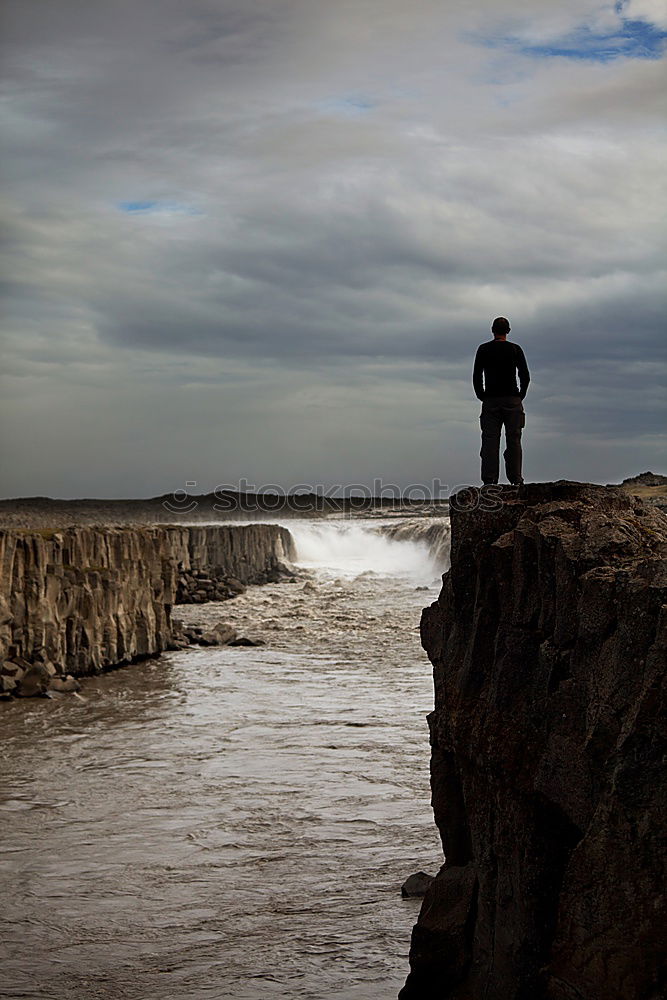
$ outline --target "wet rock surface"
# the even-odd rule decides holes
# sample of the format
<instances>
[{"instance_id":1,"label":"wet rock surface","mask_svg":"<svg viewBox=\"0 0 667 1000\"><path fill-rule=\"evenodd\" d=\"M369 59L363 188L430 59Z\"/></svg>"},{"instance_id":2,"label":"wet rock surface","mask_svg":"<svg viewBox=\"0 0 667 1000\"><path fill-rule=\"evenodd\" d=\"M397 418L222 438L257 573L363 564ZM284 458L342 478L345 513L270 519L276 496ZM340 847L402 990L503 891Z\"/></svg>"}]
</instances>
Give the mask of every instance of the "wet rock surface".
<instances>
[{"instance_id":1,"label":"wet rock surface","mask_svg":"<svg viewBox=\"0 0 667 1000\"><path fill-rule=\"evenodd\" d=\"M422 613L422 642L434 665L435 709L430 717L433 808L447 861L426 894L412 940L411 973L400 997L521 1000L658 1000L664 987L665 846L661 831L667 804L664 784L667 519L660 511L614 489L562 482L527 486L519 491L501 490L502 504L494 510L480 510L478 490L452 499L452 563L438 600Z\"/></svg>"}]
</instances>

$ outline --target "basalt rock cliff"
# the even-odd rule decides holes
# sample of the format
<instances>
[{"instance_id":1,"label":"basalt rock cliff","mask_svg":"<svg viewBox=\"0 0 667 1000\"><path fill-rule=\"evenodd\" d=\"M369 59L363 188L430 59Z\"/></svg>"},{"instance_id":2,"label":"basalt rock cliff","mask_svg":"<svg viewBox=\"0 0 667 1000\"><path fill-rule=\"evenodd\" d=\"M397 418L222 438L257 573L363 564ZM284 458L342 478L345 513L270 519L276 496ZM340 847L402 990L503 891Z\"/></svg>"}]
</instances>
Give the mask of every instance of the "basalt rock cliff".
<instances>
[{"instance_id":1,"label":"basalt rock cliff","mask_svg":"<svg viewBox=\"0 0 667 1000\"><path fill-rule=\"evenodd\" d=\"M666 995L664 959L665 897L665 684L667 640L667 517L658 510L613 489L563 482L525 486L519 493L500 488L460 492L452 501L452 560L438 600L422 614L422 642L434 666L435 710L430 716L432 801L446 862L426 895L412 939L409 976L401 1000L658 1000Z\"/></svg>"},{"instance_id":2,"label":"basalt rock cliff","mask_svg":"<svg viewBox=\"0 0 667 1000\"><path fill-rule=\"evenodd\" d=\"M183 526L71 527L61 531L0 531L0 674L7 692L30 665L46 667L50 674L82 676L163 651L171 639L171 609L179 594L191 590L190 581L203 575L207 583L229 577L242 584L275 579L285 561L294 555L290 532L274 523L224 526Z\"/></svg>"}]
</instances>

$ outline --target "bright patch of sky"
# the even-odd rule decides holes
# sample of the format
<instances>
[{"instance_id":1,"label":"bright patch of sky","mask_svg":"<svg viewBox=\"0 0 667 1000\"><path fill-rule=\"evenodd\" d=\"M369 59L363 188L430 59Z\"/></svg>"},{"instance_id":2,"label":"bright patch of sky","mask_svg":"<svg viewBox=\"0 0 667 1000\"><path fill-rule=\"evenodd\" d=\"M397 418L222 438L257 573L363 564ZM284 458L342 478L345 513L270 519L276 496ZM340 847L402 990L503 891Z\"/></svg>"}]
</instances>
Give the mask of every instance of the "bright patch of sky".
<instances>
[{"instance_id":1,"label":"bright patch of sky","mask_svg":"<svg viewBox=\"0 0 667 1000\"><path fill-rule=\"evenodd\" d=\"M329 99L318 103L317 107L323 111L331 113L336 113L353 116L365 114L372 110L376 107L376 102L364 95L358 94L353 94Z\"/></svg>"},{"instance_id":2,"label":"bright patch of sky","mask_svg":"<svg viewBox=\"0 0 667 1000\"><path fill-rule=\"evenodd\" d=\"M169 214L192 215L200 214L197 210L185 204L174 202L165 202L153 200L130 200L117 202L117 208L124 213L136 215L158 215Z\"/></svg>"},{"instance_id":3,"label":"bright patch of sky","mask_svg":"<svg viewBox=\"0 0 667 1000\"><path fill-rule=\"evenodd\" d=\"M660 59L664 54L667 42L667 4L661 0L620 0L614 6L613 14L607 9L601 11L600 16L589 23L580 23L564 33L550 38L531 38L530 24L523 24L520 30L511 31L492 38L484 38L483 43L487 47L509 49L525 55L540 58L563 58L582 61L607 62L618 59Z\"/></svg>"},{"instance_id":4,"label":"bright patch of sky","mask_svg":"<svg viewBox=\"0 0 667 1000\"><path fill-rule=\"evenodd\" d=\"M147 213L155 210L158 203L153 201L123 201L118 203L118 208L122 211L129 213Z\"/></svg>"}]
</instances>

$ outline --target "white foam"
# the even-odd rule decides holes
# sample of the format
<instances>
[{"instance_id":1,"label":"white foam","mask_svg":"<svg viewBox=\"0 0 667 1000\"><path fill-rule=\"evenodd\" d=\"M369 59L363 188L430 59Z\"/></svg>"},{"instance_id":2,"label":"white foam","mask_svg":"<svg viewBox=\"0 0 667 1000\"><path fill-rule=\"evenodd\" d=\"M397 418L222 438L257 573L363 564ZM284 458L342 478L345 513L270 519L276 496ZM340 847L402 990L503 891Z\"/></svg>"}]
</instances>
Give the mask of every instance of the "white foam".
<instances>
[{"instance_id":1,"label":"white foam","mask_svg":"<svg viewBox=\"0 0 667 1000\"><path fill-rule=\"evenodd\" d=\"M288 526L294 540L297 552L296 563L302 567L319 571L325 574L348 578L371 572L383 575L406 577L418 580L433 578L434 564L427 542L408 539L397 540L377 532L378 524L344 521L292 521Z\"/></svg>"}]
</instances>

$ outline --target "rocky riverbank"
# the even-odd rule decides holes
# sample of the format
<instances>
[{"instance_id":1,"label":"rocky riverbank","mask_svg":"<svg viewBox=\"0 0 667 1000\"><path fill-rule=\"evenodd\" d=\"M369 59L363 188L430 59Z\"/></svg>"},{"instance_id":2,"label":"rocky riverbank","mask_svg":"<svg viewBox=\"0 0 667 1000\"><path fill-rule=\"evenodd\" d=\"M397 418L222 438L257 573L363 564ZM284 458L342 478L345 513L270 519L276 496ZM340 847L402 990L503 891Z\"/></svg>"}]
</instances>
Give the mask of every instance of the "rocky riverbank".
<instances>
[{"instance_id":1,"label":"rocky riverbank","mask_svg":"<svg viewBox=\"0 0 667 1000\"><path fill-rule=\"evenodd\" d=\"M182 526L74 527L63 530L0 531L0 694L39 695L48 689L75 690L76 678L155 655L188 639L171 621L174 603L197 603L229 597L243 590L245 584L278 580L294 554L290 532L277 525L244 524L215 526Z\"/></svg>"},{"instance_id":2,"label":"rocky riverbank","mask_svg":"<svg viewBox=\"0 0 667 1000\"><path fill-rule=\"evenodd\" d=\"M664 696L667 641L667 518L659 510L615 489L563 482L527 486L519 495L503 489L503 505L495 511L474 510L476 490L452 498L452 563L437 602L422 613L422 642L434 666L435 709L430 717L432 799L447 861L428 891L412 939L409 976L401 1000L482 1000L655 1000L664 995L665 847L662 830L666 810Z\"/></svg>"}]
</instances>

